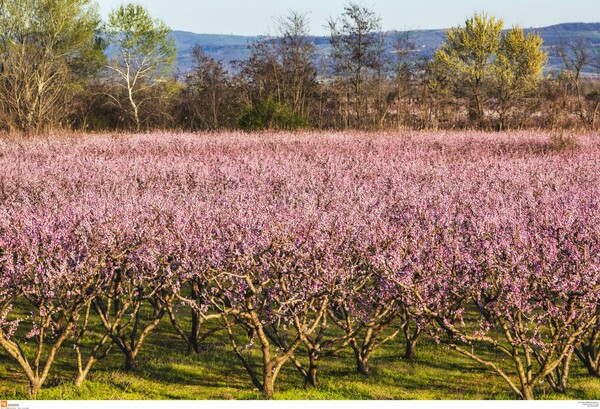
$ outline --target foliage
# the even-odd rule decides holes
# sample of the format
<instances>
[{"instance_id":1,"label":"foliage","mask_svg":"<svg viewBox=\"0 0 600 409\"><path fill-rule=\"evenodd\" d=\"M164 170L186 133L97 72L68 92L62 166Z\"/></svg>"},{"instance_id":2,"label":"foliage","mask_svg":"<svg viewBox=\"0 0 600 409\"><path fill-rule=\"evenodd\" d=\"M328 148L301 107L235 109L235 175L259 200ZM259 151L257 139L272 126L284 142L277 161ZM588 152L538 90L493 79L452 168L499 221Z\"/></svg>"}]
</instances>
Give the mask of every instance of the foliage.
<instances>
[{"instance_id":1,"label":"foliage","mask_svg":"<svg viewBox=\"0 0 600 409\"><path fill-rule=\"evenodd\" d=\"M0 121L8 130L36 134L60 125L71 112L68 102L79 92L83 91L83 82L91 76L95 75L103 60L103 48L96 35L100 22L98 13L91 0L7 0L0 3L0 93Z\"/></svg>"},{"instance_id":2,"label":"foliage","mask_svg":"<svg viewBox=\"0 0 600 409\"><path fill-rule=\"evenodd\" d=\"M444 79L457 91L464 91L468 97L469 101L468 109L471 117L482 123L484 119L486 103L485 89L492 80L493 71L492 56L496 54L500 45L503 21L482 13L476 14L465 22L465 26L450 29L446 34L446 40L435 54L434 58L440 70L445 74Z\"/></svg>"},{"instance_id":3,"label":"foliage","mask_svg":"<svg viewBox=\"0 0 600 409\"><path fill-rule=\"evenodd\" d=\"M465 22L465 26L451 29L446 33L446 40L434 55L435 65L441 82L449 84L455 96L463 96L467 98L470 118L476 120L481 127L485 125L486 112L490 105L490 100L493 96L498 100L494 105L498 108L500 130L505 126L506 116L511 107L522 98L535 89L541 78L542 70L547 60L547 56L541 49L542 41L540 36L533 33L525 34L521 28L515 27L502 34L503 21L482 13L476 14Z\"/></svg>"},{"instance_id":4,"label":"foliage","mask_svg":"<svg viewBox=\"0 0 600 409\"><path fill-rule=\"evenodd\" d=\"M105 29L108 44L115 49L116 55L109 63L108 67L112 75L109 81L116 80L115 89L108 94L119 107L130 115L134 121L136 129L140 130L143 120L140 116L141 107L157 97L151 91L156 87L165 82L166 76L170 71L176 55L174 42L170 35L171 29L159 19L153 19L145 8L139 4L128 3L120 6L110 13Z\"/></svg>"},{"instance_id":5,"label":"foliage","mask_svg":"<svg viewBox=\"0 0 600 409\"><path fill-rule=\"evenodd\" d=\"M500 130L504 129L507 113L526 96L536 90L542 78L542 71L547 61L547 54L541 50L543 41L539 34L533 33L524 34L523 29L514 26L503 35L494 63L495 73L495 92L498 99L497 105L500 117L499 122Z\"/></svg>"},{"instance_id":6,"label":"foliage","mask_svg":"<svg viewBox=\"0 0 600 409\"><path fill-rule=\"evenodd\" d=\"M259 102L255 105L244 108L237 119L237 126L242 129L248 131L252 131L269 129L274 130L295 130L308 126L307 120L299 114L295 113L290 106L284 103L278 102L270 98Z\"/></svg>"}]
</instances>

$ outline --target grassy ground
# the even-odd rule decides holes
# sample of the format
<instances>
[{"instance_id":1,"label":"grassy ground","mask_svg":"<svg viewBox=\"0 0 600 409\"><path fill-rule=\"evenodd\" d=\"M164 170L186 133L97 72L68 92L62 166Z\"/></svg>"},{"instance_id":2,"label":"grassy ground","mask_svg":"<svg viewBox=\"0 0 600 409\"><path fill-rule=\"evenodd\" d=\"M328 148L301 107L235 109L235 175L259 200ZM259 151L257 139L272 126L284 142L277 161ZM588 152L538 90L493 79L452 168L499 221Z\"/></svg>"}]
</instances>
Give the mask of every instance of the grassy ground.
<instances>
[{"instance_id":1,"label":"grassy ground","mask_svg":"<svg viewBox=\"0 0 600 409\"><path fill-rule=\"evenodd\" d=\"M208 350L198 355L185 354L185 345L172 331L165 320L140 351L137 370L128 373L123 370L123 358L118 349L113 350L106 359L95 366L81 389L72 385L77 372L73 365L74 355L66 344L49 380L37 398L46 400L63 399L132 399L176 400L181 399L260 399L261 395L253 386L246 372L228 347L223 333L208 340ZM467 358L445 348L424 337L418 346L416 359L410 362L396 357L402 355L403 347L401 338L381 348L371 361L372 374L368 377L358 375L355 370L353 356L346 350L334 357L324 356L321 361L320 374L321 385L315 389L305 389L297 370L290 364L286 365L277 381L275 399L452 399L515 399L506 384L499 377ZM600 399L600 380L588 377L579 363L574 359L570 391L567 395L556 394L542 384L538 391L538 399ZM0 399L28 399L26 382L17 365L2 351L0 355Z\"/></svg>"}]
</instances>

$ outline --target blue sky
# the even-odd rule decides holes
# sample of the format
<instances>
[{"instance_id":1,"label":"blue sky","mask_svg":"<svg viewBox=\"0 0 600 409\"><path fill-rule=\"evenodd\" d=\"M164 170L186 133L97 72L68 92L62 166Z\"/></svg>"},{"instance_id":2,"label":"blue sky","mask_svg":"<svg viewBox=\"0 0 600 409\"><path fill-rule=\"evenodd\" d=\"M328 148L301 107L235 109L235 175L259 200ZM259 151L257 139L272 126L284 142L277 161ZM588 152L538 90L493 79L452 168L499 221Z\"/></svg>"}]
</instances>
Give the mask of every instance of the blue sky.
<instances>
[{"instance_id":1,"label":"blue sky","mask_svg":"<svg viewBox=\"0 0 600 409\"><path fill-rule=\"evenodd\" d=\"M359 3L373 10L382 17L382 25L385 30L409 30L452 27L461 24L476 11L483 11L504 19L506 26L517 24L523 27L539 27L564 22L600 22L600 0L490 0L486 1L468 0L451 1L437 0L365 0ZM135 1L145 6L153 16L162 18L173 30L184 30L198 33L255 35L273 33L273 17L286 15L290 9L307 14L310 20L311 33L318 35L329 34L325 26L327 18L339 16L342 12L345 0L146 0ZM123 2L122 0L97 0L104 18L114 8Z\"/></svg>"}]
</instances>

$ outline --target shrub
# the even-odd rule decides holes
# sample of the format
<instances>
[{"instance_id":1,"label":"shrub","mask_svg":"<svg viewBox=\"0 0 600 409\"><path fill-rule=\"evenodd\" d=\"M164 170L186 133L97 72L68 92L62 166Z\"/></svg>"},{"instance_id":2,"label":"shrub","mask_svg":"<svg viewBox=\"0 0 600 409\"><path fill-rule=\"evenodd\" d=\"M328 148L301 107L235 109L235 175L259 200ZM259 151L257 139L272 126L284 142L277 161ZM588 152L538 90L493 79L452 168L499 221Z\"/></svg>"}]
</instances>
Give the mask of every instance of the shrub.
<instances>
[{"instance_id":1,"label":"shrub","mask_svg":"<svg viewBox=\"0 0 600 409\"><path fill-rule=\"evenodd\" d=\"M288 104L282 102L278 102L271 98L267 98L252 106L248 106L244 108L238 117L236 122L238 128L248 131L253 131L269 129L274 130L295 130L309 126L306 118L292 110Z\"/></svg>"}]
</instances>

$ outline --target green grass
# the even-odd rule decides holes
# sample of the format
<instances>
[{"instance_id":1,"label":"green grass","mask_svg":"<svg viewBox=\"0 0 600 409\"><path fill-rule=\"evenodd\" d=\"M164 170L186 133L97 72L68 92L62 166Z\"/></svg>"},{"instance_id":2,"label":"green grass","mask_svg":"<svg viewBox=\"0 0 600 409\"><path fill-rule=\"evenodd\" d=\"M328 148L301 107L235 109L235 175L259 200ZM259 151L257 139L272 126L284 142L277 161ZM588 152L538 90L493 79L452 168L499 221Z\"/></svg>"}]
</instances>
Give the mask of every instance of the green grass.
<instances>
[{"instance_id":1,"label":"green grass","mask_svg":"<svg viewBox=\"0 0 600 409\"><path fill-rule=\"evenodd\" d=\"M187 400L200 399L262 399L261 395L253 386L249 377L228 346L225 334L221 331L208 340L209 349L197 355L188 355L184 344L172 331L166 320L148 339L139 355L137 369L129 374L123 370L123 358L118 349L114 348L106 359L96 364L84 385L79 389L72 384L76 374L74 354L66 343L48 381L37 398L46 400L119 399ZM412 362L401 359L404 346L401 339L391 342L379 350L371 361L371 375L367 377L357 374L352 354L348 351L341 351L335 357L325 356L321 358L319 374L321 383L318 388L306 389L296 369L288 362L277 379L275 399L367 399L426 400L449 399L453 400L474 399L516 399L508 387L497 375L458 353L446 349L424 336L417 348L417 356ZM554 394L548 386L541 385L536 396L541 399L561 399L594 400L600 398L600 380L588 377L579 362L574 358L568 395ZM0 398L5 399L29 399L26 380L17 366L4 351L0 351ZM256 347L251 358L258 359Z\"/></svg>"}]
</instances>

